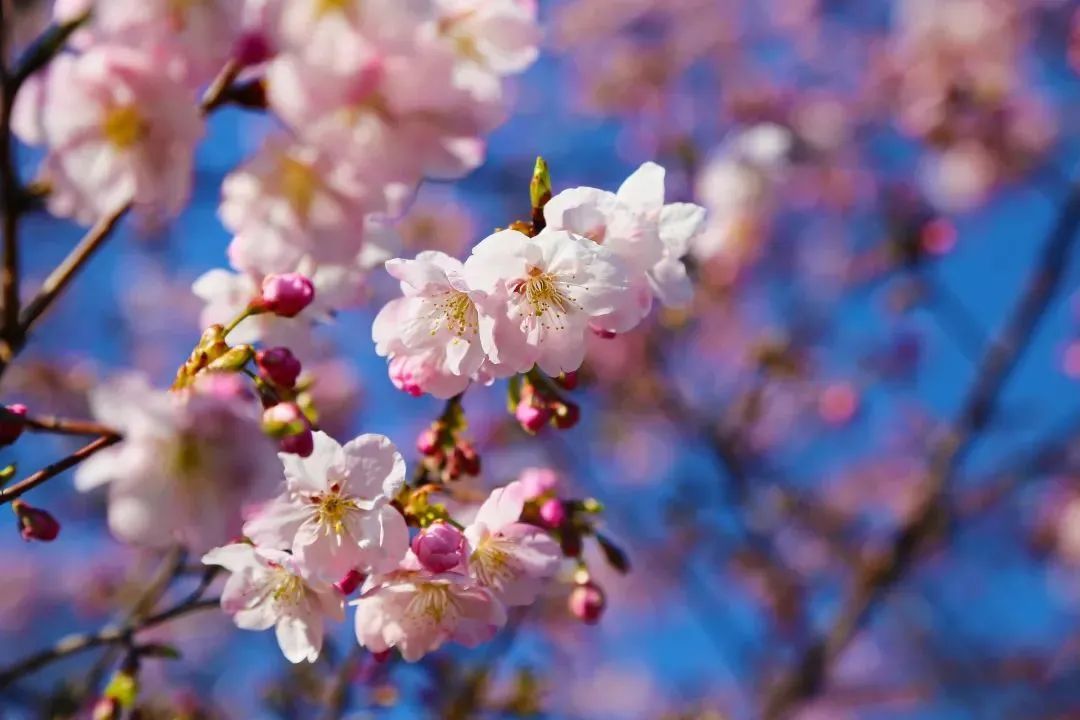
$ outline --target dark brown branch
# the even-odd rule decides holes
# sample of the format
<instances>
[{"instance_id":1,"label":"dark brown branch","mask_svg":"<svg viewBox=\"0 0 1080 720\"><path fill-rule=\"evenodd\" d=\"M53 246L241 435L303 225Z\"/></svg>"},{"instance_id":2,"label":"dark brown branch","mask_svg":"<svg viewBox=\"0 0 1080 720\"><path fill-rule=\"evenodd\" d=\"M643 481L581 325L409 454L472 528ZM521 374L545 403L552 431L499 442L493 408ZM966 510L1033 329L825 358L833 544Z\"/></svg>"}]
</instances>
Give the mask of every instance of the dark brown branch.
<instances>
[{"instance_id":1,"label":"dark brown branch","mask_svg":"<svg viewBox=\"0 0 1080 720\"><path fill-rule=\"evenodd\" d=\"M974 382L956 419L932 446L917 505L909 518L895 534L887 550L865 559L856 570L853 586L831 628L803 651L795 665L778 679L766 697L763 717L773 720L788 716L800 702L819 693L830 667L854 636L866 623L874 607L912 566L920 551L937 536L947 518L948 510L945 493L956 469L993 415L1001 390L1022 353L1027 348L1036 328L1060 285L1080 223L1080 188L1075 186L1053 229L1037 266L1005 327L984 355Z\"/></svg>"},{"instance_id":2,"label":"dark brown branch","mask_svg":"<svg viewBox=\"0 0 1080 720\"><path fill-rule=\"evenodd\" d=\"M110 435L100 437L66 457L49 465L30 476L6 488L0 490L0 505L8 503L63 472L77 465L99 451L120 442L122 438L117 435Z\"/></svg>"},{"instance_id":3,"label":"dark brown branch","mask_svg":"<svg viewBox=\"0 0 1080 720\"><path fill-rule=\"evenodd\" d=\"M78 436L119 436L121 433L106 425L93 421L72 419L53 416L25 416L10 412L0 406L0 422L22 424L28 431L43 433Z\"/></svg>"}]
</instances>

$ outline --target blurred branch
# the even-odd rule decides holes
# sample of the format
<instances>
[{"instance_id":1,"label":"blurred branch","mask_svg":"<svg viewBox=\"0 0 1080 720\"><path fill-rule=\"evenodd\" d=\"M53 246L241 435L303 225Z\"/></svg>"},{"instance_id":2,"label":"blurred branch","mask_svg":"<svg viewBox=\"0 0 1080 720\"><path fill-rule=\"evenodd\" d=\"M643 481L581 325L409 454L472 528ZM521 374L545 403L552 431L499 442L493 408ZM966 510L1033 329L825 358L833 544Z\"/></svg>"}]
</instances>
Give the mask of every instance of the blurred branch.
<instances>
[{"instance_id":1,"label":"blurred branch","mask_svg":"<svg viewBox=\"0 0 1080 720\"><path fill-rule=\"evenodd\" d=\"M19 303L18 246L18 220L21 190L17 178L14 157L14 142L11 129L12 111L17 85L6 65L7 50L4 32L0 32L0 208L3 212L2 235L3 265L0 275L0 285L2 289L3 317L2 328L4 337L10 337L14 332L18 321ZM4 3L0 1L0 28L6 28Z\"/></svg>"},{"instance_id":2,"label":"blurred branch","mask_svg":"<svg viewBox=\"0 0 1080 720\"><path fill-rule=\"evenodd\" d=\"M98 438L66 457L49 465L30 476L6 488L0 489L0 505L10 502L32 489L65 471L74 467L96 453L121 441L122 437L118 435L106 435Z\"/></svg>"},{"instance_id":3,"label":"blurred branch","mask_svg":"<svg viewBox=\"0 0 1080 720\"><path fill-rule=\"evenodd\" d=\"M118 436L122 434L110 427L94 421L72 419L53 416L23 416L0 407L0 422L9 423L19 423L32 432L79 436L106 436L113 435Z\"/></svg>"},{"instance_id":4,"label":"blurred branch","mask_svg":"<svg viewBox=\"0 0 1080 720\"><path fill-rule=\"evenodd\" d=\"M766 695L763 718L774 719L788 716L800 702L819 693L829 669L857 632L865 625L874 606L910 568L922 548L937 535L949 512L945 494L954 472L993 415L1001 390L1020 356L1028 346L1036 328L1060 285L1080 223L1080 187L1075 186L1054 227L1037 265L1006 326L984 355L974 382L956 419L931 447L927 473L918 502L910 517L895 534L887 550L863 560L855 572L854 584L829 630L804 650L795 665L781 676Z\"/></svg>"},{"instance_id":5,"label":"blurred branch","mask_svg":"<svg viewBox=\"0 0 1080 720\"><path fill-rule=\"evenodd\" d=\"M199 590L168 609L139 621L118 627L106 628L95 633L68 636L50 648L25 658L0 671L0 690L21 678L57 661L95 647L117 644L129 644L137 633L191 613L218 606L220 598L201 598L201 585Z\"/></svg>"}]
</instances>

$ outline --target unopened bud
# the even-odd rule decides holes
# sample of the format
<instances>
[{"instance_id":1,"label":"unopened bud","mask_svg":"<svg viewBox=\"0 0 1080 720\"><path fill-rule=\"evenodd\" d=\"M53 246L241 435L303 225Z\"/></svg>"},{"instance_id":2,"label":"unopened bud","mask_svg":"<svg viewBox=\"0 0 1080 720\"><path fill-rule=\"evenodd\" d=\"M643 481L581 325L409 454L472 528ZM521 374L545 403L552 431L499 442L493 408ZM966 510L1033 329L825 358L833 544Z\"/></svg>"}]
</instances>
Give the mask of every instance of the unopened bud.
<instances>
[{"instance_id":1,"label":"unopened bud","mask_svg":"<svg viewBox=\"0 0 1080 720\"><path fill-rule=\"evenodd\" d=\"M0 447L11 445L20 437L25 427L23 423L14 418L8 419L0 419ZM5 407L9 413L20 416L26 416L28 412L28 408L22 404L13 404Z\"/></svg>"},{"instance_id":2,"label":"unopened bud","mask_svg":"<svg viewBox=\"0 0 1080 720\"><path fill-rule=\"evenodd\" d=\"M573 390L577 388L579 380L577 371L572 371L559 375L556 379L560 386L567 390Z\"/></svg>"},{"instance_id":3,"label":"unopened bud","mask_svg":"<svg viewBox=\"0 0 1080 720\"><path fill-rule=\"evenodd\" d=\"M313 434L310 429L306 429L297 434L281 438L279 442L279 448L280 452L288 454L294 454L305 458L310 456L314 450L314 441Z\"/></svg>"},{"instance_id":4,"label":"unopened bud","mask_svg":"<svg viewBox=\"0 0 1080 720\"><path fill-rule=\"evenodd\" d=\"M301 363L287 347L275 347L258 351L255 356L255 361L263 378L275 386L283 388L293 388L302 368Z\"/></svg>"},{"instance_id":5,"label":"unopened bud","mask_svg":"<svg viewBox=\"0 0 1080 720\"><path fill-rule=\"evenodd\" d=\"M568 402L564 403L560 402L555 405L552 420L555 426L560 429L569 429L577 425L580 420L580 407L575 403Z\"/></svg>"},{"instance_id":6,"label":"unopened bud","mask_svg":"<svg viewBox=\"0 0 1080 720\"><path fill-rule=\"evenodd\" d=\"M21 500L15 500L12 504L12 508L16 515L21 535L24 540L29 541L35 540L45 542L53 541L58 535L60 530L60 524L51 514L44 510L33 507Z\"/></svg>"},{"instance_id":7,"label":"unopened bud","mask_svg":"<svg viewBox=\"0 0 1080 720\"><path fill-rule=\"evenodd\" d=\"M244 66L257 65L269 59L273 54L273 49L271 43L264 33L250 31L240 35L234 46L233 55L239 65Z\"/></svg>"},{"instance_id":8,"label":"unopened bud","mask_svg":"<svg viewBox=\"0 0 1080 720\"><path fill-rule=\"evenodd\" d=\"M613 331L605 329L592 325L590 325L590 328L595 335L603 339L612 339L616 337L616 333Z\"/></svg>"},{"instance_id":9,"label":"unopened bud","mask_svg":"<svg viewBox=\"0 0 1080 720\"><path fill-rule=\"evenodd\" d=\"M568 608L575 617L587 624L596 624L600 619L606 606L605 596L599 585L590 581L583 584L577 585L572 589L568 599Z\"/></svg>"},{"instance_id":10,"label":"unopened bud","mask_svg":"<svg viewBox=\"0 0 1080 720\"><path fill-rule=\"evenodd\" d=\"M538 404L536 400L531 399L527 402L524 398L517 406L515 413L515 418L526 432L533 434L537 433L551 418L551 413L547 405L543 404Z\"/></svg>"},{"instance_id":11,"label":"unopened bud","mask_svg":"<svg viewBox=\"0 0 1080 720\"><path fill-rule=\"evenodd\" d=\"M287 402L274 405L264 410L262 418L262 427L264 432L273 437L278 438L293 436L309 429L309 424L301 409L294 403Z\"/></svg>"},{"instance_id":12,"label":"unopened bud","mask_svg":"<svg viewBox=\"0 0 1080 720\"><path fill-rule=\"evenodd\" d=\"M454 449L454 455L458 462L462 473L469 476L476 476L480 474L481 468L481 460L479 455L471 444L466 441L460 441Z\"/></svg>"},{"instance_id":13,"label":"unopened bud","mask_svg":"<svg viewBox=\"0 0 1080 720\"><path fill-rule=\"evenodd\" d=\"M283 274L272 274L265 277L262 284L262 294L256 304L259 309L271 312L281 317L291 318L297 315L312 303L315 295L315 289L311 280L300 273L287 273Z\"/></svg>"},{"instance_id":14,"label":"unopened bud","mask_svg":"<svg viewBox=\"0 0 1080 720\"><path fill-rule=\"evenodd\" d=\"M539 515L544 524L549 528L554 529L562 526L566 519L566 511L562 502L556 498L551 498L543 503L539 509Z\"/></svg>"},{"instance_id":15,"label":"unopened bud","mask_svg":"<svg viewBox=\"0 0 1080 720\"><path fill-rule=\"evenodd\" d=\"M365 580L365 576L356 569L352 569L340 580L333 586L343 595L347 596L352 594Z\"/></svg>"},{"instance_id":16,"label":"unopened bud","mask_svg":"<svg viewBox=\"0 0 1080 720\"><path fill-rule=\"evenodd\" d=\"M116 698L106 697L101 697L95 704L92 711L91 720L120 720L122 708L120 703Z\"/></svg>"},{"instance_id":17,"label":"unopened bud","mask_svg":"<svg viewBox=\"0 0 1080 720\"><path fill-rule=\"evenodd\" d=\"M420 433L417 439L417 450L422 454L426 456L434 456L439 450L439 432L433 427L429 427Z\"/></svg>"},{"instance_id":18,"label":"unopened bud","mask_svg":"<svg viewBox=\"0 0 1080 720\"><path fill-rule=\"evenodd\" d=\"M231 348L208 365L209 370L214 371L235 372L241 370L252 358L254 354L253 348L249 345L241 345Z\"/></svg>"},{"instance_id":19,"label":"unopened bud","mask_svg":"<svg viewBox=\"0 0 1080 720\"><path fill-rule=\"evenodd\" d=\"M412 541L411 547L420 563L429 571L435 573L446 572L460 565L466 556L465 539L463 535L457 528L443 521L437 521L420 532Z\"/></svg>"}]
</instances>

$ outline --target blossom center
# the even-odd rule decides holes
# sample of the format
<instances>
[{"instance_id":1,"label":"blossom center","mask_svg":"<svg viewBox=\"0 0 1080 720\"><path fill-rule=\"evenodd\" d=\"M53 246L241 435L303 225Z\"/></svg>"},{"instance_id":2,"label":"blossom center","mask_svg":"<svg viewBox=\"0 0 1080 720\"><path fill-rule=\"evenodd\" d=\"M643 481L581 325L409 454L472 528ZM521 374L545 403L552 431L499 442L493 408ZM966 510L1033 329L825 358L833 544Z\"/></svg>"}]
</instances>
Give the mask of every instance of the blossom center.
<instances>
[{"instance_id":1,"label":"blossom center","mask_svg":"<svg viewBox=\"0 0 1080 720\"><path fill-rule=\"evenodd\" d=\"M499 587L514 579L519 574L519 568L512 554L502 547L503 543L493 536L489 536L480 542L470 558L470 567L482 585L489 587Z\"/></svg>"},{"instance_id":2,"label":"blossom center","mask_svg":"<svg viewBox=\"0 0 1080 720\"><path fill-rule=\"evenodd\" d=\"M532 266L528 272L528 277L517 282L514 287L514 291L523 297L530 307L532 316L541 320L542 327L558 329L562 327L560 321L577 305L566 289L567 283L554 274Z\"/></svg>"},{"instance_id":3,"label":"blossom center","mask_svg":"<svg viewBox=\"0 0 1080 720\"><path fill-rule=\"evenodd\" d=\"M116 148L120 150L129 149L142 139L146 131L146 122L135 105L124 105L111 108L107 112L102 123L102 132L106 140Z\"/></svg>"},{"instance_id":4,"label":"blossom center","mask_svg":"<svg viewBox=\"0 0 1080 720\"><path fill-rule=\"evenodd\" d=\"M304 595L304 583L300 577L289 572L283 568L279 568L275 572L271 594L273 601L285 605L296 605Z\"/></svg>"},{"instance_id":5,"label":"blossom center","mask_svg":"<svg viewBox=\"0 0 1080 720\"><path fill-rule=\"evenodd\" d=\"M426 583L419 586L416 594L409 604L406 611L409 615L427 618L437 624L442 622L450 613L456 609L456 603L450 592L448 585L441 583Z\"/></svg>"},{"instance_id":6,"label":"blossom center","mask_svg":"<svg viewBox=\"0 0 1080 720\"><path fill-rule=\"evenodd\" d=\"M350 513L358 509L357 503L353 498L342 495L338 492L331 492L312 498L317 505L316 512L316 518L319 525L339 536L345 533L345 520Z\"/></svg>"},{"instance_id":7,"label":"blossom center","mask_svg":"<svg viewBox=\"0 0 1080 720\"><path fill-rule=\"evenodd\" d=\"M286 155L281 161L279 168L282 192L297 214L305 219L309 213L319 184L318 177L311 166Z\"/></svg>"},{"instance_id":8,"label":"blossom center","mask_svg":"<svg viewBox=\"0 0 1080 720\"><path fill-rule=\"evenodd\" d=\"M351 0L316 0L316 16L322 16L334 12L344 12L347 8Z\"/></svg>"},{"instance_id":9,"label":"blossom center","mask_svg":"<svg viewBox=\"0 0 1080 720\"><path fill-rule=\"evenodd\" d=\"M478 323L474 303L467 293L459 291L450 291L437 298L433 303L434 308L431 335L435 335L441 326L458 336L475 333L478 327Z\"/></svg>"}]
</instances>

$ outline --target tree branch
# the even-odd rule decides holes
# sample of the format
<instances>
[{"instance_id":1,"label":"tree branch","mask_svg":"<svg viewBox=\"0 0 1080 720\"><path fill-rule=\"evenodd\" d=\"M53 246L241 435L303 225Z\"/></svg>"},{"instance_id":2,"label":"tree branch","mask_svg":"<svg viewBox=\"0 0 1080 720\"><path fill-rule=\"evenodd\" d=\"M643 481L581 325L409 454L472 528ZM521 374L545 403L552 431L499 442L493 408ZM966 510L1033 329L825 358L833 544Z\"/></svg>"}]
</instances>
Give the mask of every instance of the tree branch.
<instances>
[{"instance_id":1,"label":"tree branch","mask_svg":"<svg viewBox=\"0 0 1080 720\"><path fill-rule=\"evenodd\" d=\"M25 493L67 470L77 465L101 450L120 442L122 438L118 435L109 435L100 437L66 457L45 467L41 470L11 486L0 490L0 505L13 501Z\"/></svg>"},{"instance_id":2,"label":"tree branch","mask_svg":"<svg viewBox=\"0 0 1080 720\"><path fill-rule=\"evenodd\" d=\"M859 630L864 626L877 603L910 568L925 545L936 536L948 513L945 492L957 467L987 424L996 407L1001 390L1022 353L1027 348L1036 328L1060 285L1080 223L1080 186L1075 186L1052 231L1034 272L1002 332L984 355L974 382L956 419L931 448L926 476L919 495L920 499L910 517L896 532L887 550L865 559L856 570L854 584L831 628L804 650L794 667L781 676L766 696L763 717L769 720L785 717L802 701L819 693L829 668Z\"/></svg>"}]
</instances>

